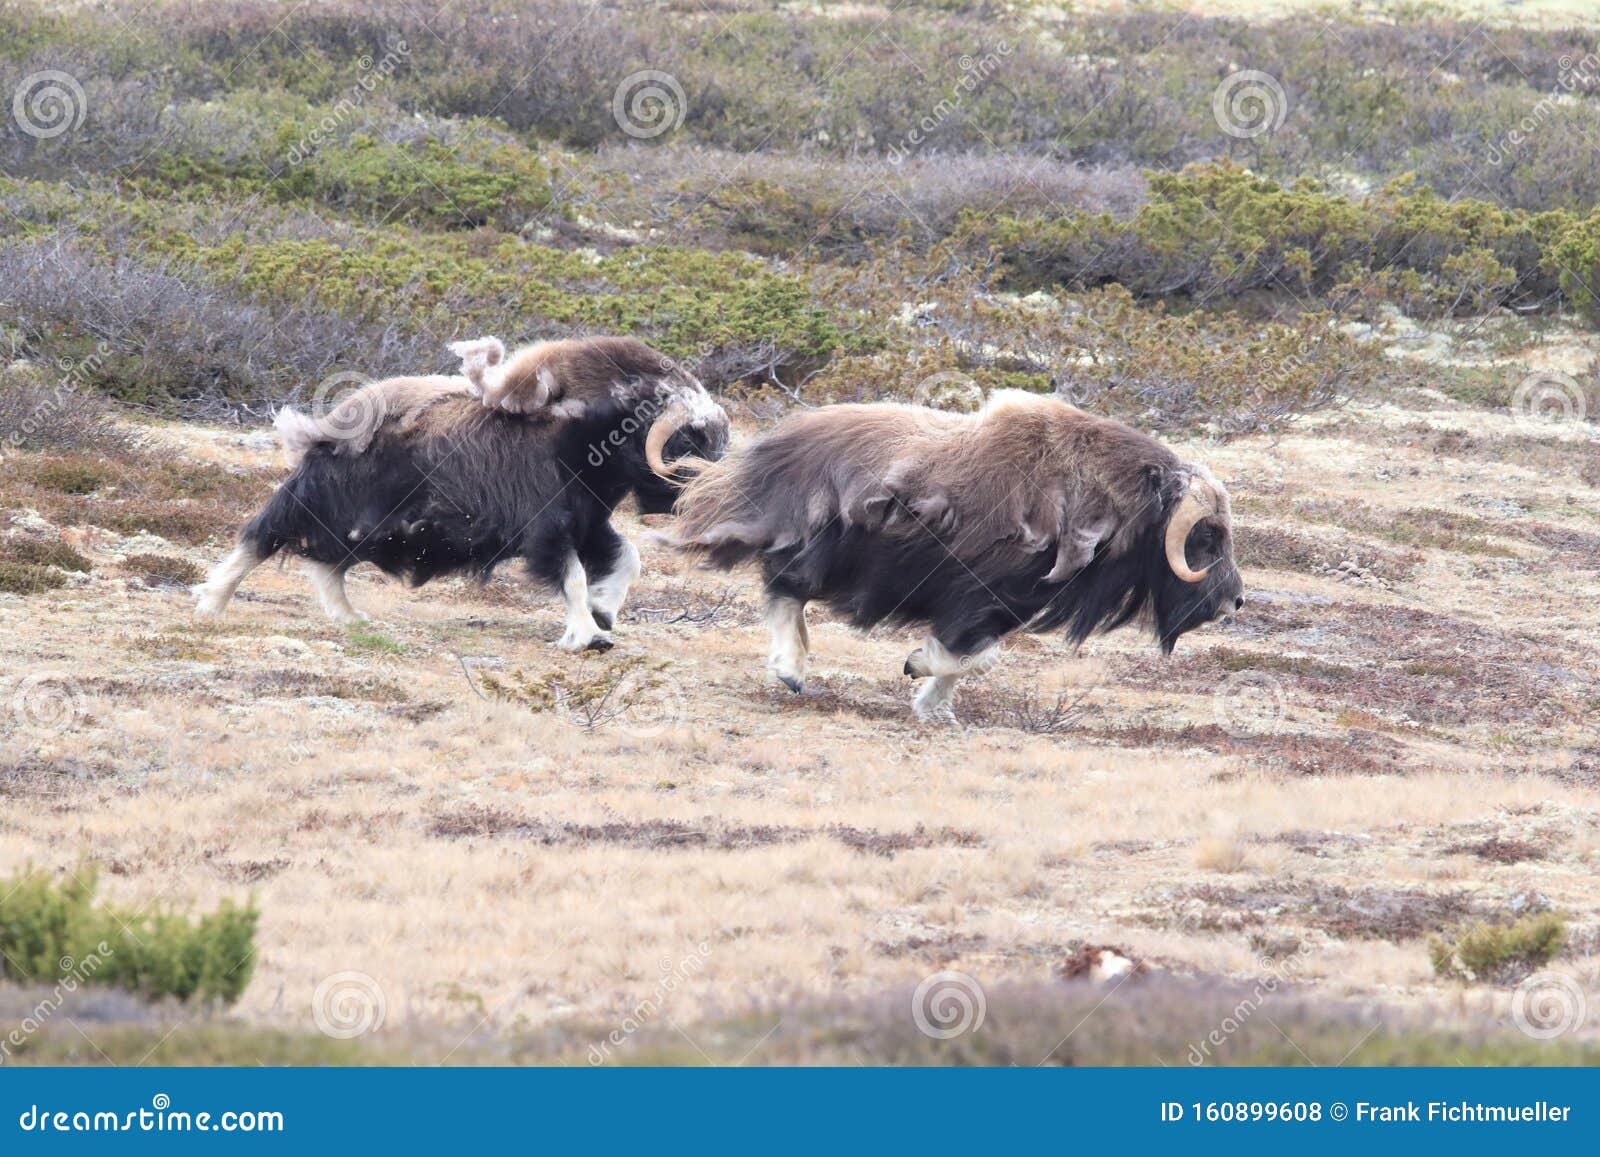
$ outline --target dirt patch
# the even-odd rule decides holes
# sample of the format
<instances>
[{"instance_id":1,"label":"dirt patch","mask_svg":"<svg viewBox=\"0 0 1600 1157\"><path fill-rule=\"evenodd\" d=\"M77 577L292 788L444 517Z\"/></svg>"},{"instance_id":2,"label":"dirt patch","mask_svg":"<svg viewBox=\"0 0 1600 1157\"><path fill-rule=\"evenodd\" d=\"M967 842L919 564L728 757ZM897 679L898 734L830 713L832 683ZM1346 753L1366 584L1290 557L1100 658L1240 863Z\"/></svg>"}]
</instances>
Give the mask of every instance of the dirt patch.
<instances>
[{"instance_id":1,"label":"dirt patch","mask_svg":"<svg viewBox=\"0 0 1600 1157\"><path fill-rule=\"evenodd\" d=\"M1413 769L1402 744L1376 732L1353 729L1338 737L1324 737L1299 733L1268 731L1258 734L1232 734L1215 724L1167 728L1147 722L1124 728L1093 727L1075 733L1108 741L1118 746L1184 749L1198 747L1222 755L1234 756L1255 766L1307 776L1405 774Z\"/></svg>"},{"instance_id":2,"label":"dirt patch","mask_svg":"<svg viewBox=\"0 0 1600 1157\"><path fill-rule=\"evenodd\" d=\"M1280 653L1260 653L1253 667L1227 648L1135 663L1122 677L1130 684L1159 691L1210 694L1224 688L1226 679L1246 669L1263 671L1287 700L1312 704L1324 711L1356 710L1391 719L1398 713L1417 723L1452 725L1485 722L1539 725L1586 719L1600 706L1600 688L1585 658L1525 634L1506 632L1415 607L1336 602L1316 613L1298 608L1270 607L1267 613L1283 623L1291 646L1315 646L1319 654L1337 656L1342 662L1296 662Z\"/></svg>"},{"instance_id":3,"label":"dirt patch","mask_svg":"<svg viewBox=\"0 0 1600 1157\"><path fill-rule=\"evenodd\" d=\"M1479 911L1466 893L1406 888L1369 887L1352 889L1334 885L1247 888L1209 884L1180 890L1177 898L1201 907L1191 919L1201 927L1232 928L1266 924L1300 924L1345 939L1403 942L1449 930Z\"/></svg>"},{"instance_id":4,"label":"dirt patch","mask_svg":"<svg viewBox=\"0 0 1600 1157\"><path fill-rule=\"evenodd\" d=\"M1470 854L1488 862L1508 865L1546 858L1546 850L1533 842L1511 838L1493 837L1480 842L1457 844L1442 849L1445 854Z\"/></svg>"},{"instance_id":5,"label":"dirt patch","mask_svg":"<svg viewBox=\"0 0 1600 1157\"><path fill-rule=\"evenodd\" d=\"M532 818L502 808L470 807L436 816L428 833L441 838L506 837L528 840L547 846L580 846L597 844L646 849L690 848L733 851L797 842L823 835L859 853L890 857L903 850L943 846L969 848L983 846L977 834L950 828L929 829L920 824L908 832L889 832L838 825L817 829L774 825L734 826L710 816L696 822L662 819L584 824Z\"/></svg>"}]
</instances>

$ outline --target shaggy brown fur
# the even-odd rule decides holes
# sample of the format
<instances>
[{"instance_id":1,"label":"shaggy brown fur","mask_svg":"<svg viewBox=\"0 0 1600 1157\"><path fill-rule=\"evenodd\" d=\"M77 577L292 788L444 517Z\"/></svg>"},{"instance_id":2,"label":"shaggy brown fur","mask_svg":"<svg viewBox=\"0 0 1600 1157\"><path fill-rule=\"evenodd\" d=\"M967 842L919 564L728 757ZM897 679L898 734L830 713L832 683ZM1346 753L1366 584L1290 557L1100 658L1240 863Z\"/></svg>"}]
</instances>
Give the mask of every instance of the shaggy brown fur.
<instances>
[{"instance_id":1,"label":"shaggy brown fur","mask_svg":"<svg viewBox=\"0 0 1600 1157\"><path fill-rule=\"evenodd\" d=\"M1242 607L1242 587L1231 557L1231 514L1226 492L1201 465L1183 462L1160 443L1118 422L1092 416L1056 399L1002 391L977 415L955 415L900 405L845 405L802 413L698 475L678 501L680 544L721 568L759 559L764 573L772 640L768 666L790 690L802 691L809 640L803 613L806 603L820 599L863 629L885 622L929 624L929 638L905 660L905 674L929 679L912 704L920 717L949 719L956 682L993 667L1001 639L1013 631L1064 628L1073 642L1138 619L1147 623L1168 651L1181 633Z\"/></svg>"},{"instance_id":2,"label":"shaggy brown fur","mask_svg":"<svg viewBox=\"0 0 1600 1157\"><path fill-rule=\"evenodd\" d=\"M1121 423L1097 417L1054 399L1006 390L977 415L959 415L900 405L844 405L801 413L786 421L754 447L734 454L690 484L679 502L680 538L691 548L713 555L742 547L755 551L785 549L813 536L831 521L902 538L935 530L957 557L983 574L1008 575L1053 547L1057 553L1049 577L1058 581L1085 564L1097 545L1115 554L1130 547L1154 500L1148 478L1186 469L1175 454L1153 439Z\"/></svg>"},{"instance_id":3,"label":"shaggy brown fur","mask_svg":"<svg viewBox=\"0 0 1600 1157\"><path fill-rule=\"evenodd\" d=\"M454 347L463 358L463 371L480 391L484 406L527 415L547 409L573 417L581 416L583 409L614 398L629 383L644 379L657 379L686 385L694 379L664 355L636 339L623 337L599 337L541 342L521 348L503 359L484 343L459 343Z\"/></svg>"}]
</instances>

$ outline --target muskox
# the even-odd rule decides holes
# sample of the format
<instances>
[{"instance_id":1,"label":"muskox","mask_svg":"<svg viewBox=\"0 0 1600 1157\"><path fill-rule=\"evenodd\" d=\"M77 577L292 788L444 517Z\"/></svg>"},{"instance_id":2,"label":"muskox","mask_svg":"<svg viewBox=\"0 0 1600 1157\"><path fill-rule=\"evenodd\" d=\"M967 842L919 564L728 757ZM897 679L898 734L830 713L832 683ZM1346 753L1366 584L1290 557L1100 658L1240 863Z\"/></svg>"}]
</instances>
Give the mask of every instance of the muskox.
<instances>
[{"instance_id":1,"label":"muskox","mask_svg":"<svg viewBox=\"0 0 1600 1157\"><path fill-rule=\"evenodd\" d=\"M463 375L393 378L363 387L317 418L286 408L275 419L284 443L299 459L292 474L241 532L235 549L196 590L200 614L219 614L250 570L280 551L302 555L326 613L341 623L365 618L347 601L344 579L349 568L366 561L417 586L441 574L464 572L485 579L501 561L520 557L533 577L562 591L567 607L566 629L557 645L569 650L608 649L614 620L639 569L639 553L609 522L614 509L631 492L643 513L667 513L681 489L676 459L715 460L727 446L728 418L695 377L649 346L629 338L596 338L556 343L505 359L499 342L489 338L457 350L465 363ZM515 382L516 414L485 406L479 376L496 348L495 364L531 365L545 396L541 406Z\"/></svg>"},{"instance_id":2,"label":"muskox","mask_svg":"<svg viewBox=\"0 0 1600 1157\"><path fill-rule=\"evenodd\" d=\"M1003 390L975 414L956 414L897 404L841 405L795 414L766 435L698 473L678 502L680 544L722 569L758 558L763 572L772 645L768 666L791 691L802 691L809 643L803 608L819 599L863 630L880 623L927 624L927 638L904 662L905 675L931 678L912 700L918 717L950 719L958 678L987 671L999 658L999 641L1015 630L1041 632L1062 628L1073 643L1137 620L1147 624L1168 653L1181 634L1243 607L1242 583L1231 554L1231 516L1227 491L1202 465L1182 461L1158 441L1117 421L1093 416L1055 398Z\"/></svg>"}]
</instances>

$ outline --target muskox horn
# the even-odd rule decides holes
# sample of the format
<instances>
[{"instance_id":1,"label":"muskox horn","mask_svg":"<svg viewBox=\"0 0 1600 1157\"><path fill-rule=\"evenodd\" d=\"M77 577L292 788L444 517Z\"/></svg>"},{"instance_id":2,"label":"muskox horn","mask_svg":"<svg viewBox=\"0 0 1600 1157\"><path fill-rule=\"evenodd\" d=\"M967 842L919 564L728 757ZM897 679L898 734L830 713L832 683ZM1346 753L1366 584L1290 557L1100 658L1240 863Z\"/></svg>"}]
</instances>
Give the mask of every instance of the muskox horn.
<instances>
[{"instance_id":1,"label":"muskox horn","mask_svg":"<svg viewBox=\"0 0 1600 1157\"><path fill-rule=\"evenodd\" d=\"M1192 481L1170 517L1165 538L1165 553L1169 565L1176 576L1186 582L1199 582L1204 578L1210 566L1198 571L1192 570L1188 565L1185 548L1188 535L1196 523L1214 512L1214 498L1199 480Z\"/></svg>"},{"instance_id":2,"label":"muskox horn","mask_svg":"<svg viewBox=\"0 0 1600 1157\"><path fill-rule=\"evenodd\" d=\"M688 406L680 402L674 402L657 418L648 431L645 446L646 461L653 472L664 479L676 480L681 465L666 463L662 457L663 450L674 434L692 419L692 414Z\"/></svg>"}]
</instances>

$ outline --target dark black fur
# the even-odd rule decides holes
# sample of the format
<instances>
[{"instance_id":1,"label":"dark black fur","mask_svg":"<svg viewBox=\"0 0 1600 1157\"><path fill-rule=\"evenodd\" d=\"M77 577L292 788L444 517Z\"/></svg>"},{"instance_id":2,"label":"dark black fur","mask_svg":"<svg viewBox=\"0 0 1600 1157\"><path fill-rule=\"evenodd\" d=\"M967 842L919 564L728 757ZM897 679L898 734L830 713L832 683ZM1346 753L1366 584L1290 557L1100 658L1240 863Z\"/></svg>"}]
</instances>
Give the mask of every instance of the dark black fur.
<instances>
[{"instance_id":1,"label":"dark black fur","mask_svg":"<svg viewBox=\"0 0 1600 1157\"><path fill-rule=\"evenodd\" d=\"M345 568L367 561L417 587L440 575L464 572L486 579L498 563L520 557L534 577L559 587L567 552L574 549L591 576L611 571L622 542L608 520L618 504L632 491L643 513L670 512L680 486L651 472L642 450L649 423L619 405L591 406L583 418L558 421L488 411L474 398L453 395L438 401L412 430L386 425L361 454L340 453L326 443L313 446L267 505L240 533L264 558L281 550ZM681 428L664 449L668 461L688 454L715 460L726 450L725 428ZM431 422L438 407L459 407L459 421Z\"/></svg>"},{"instance_id":2,"label":"dark black fur","mask_svg":"<svg viewBox=\"0 0 1600 1157\"><path fill-rule=\"evenodd\" d=\"M1237 607L1243 589L1225 533L1208 520L1197 524L1188 537L1188 559L1195 568L1217 562L1200 583L1187 583L1174 576L1164 554L1164 529L1180 493L1168 485L1151 507L1149 519L1138 532L1135 548L1113 557L1103 550L1066 581L1044 582L1054 562L1053 551L1042 552L1033 566L1000 579L980 580L937 531L922 524L913 532L888 535L857 526L845 527L837 520L803 545L761 556L769 594L824 603L863 630L879 623L928 624L934 637L954 654L974 654L1018 629L1041 633L1061 628L1075 645L1097 631L1105 632L1138 620L1151 628L1164 651L1171 652L1179 636ZM712 565L729 567L749 556L740 543L709 555ZM902 508L901 515L915 522L915 515Z\"/></svg>"}]
</instances>

